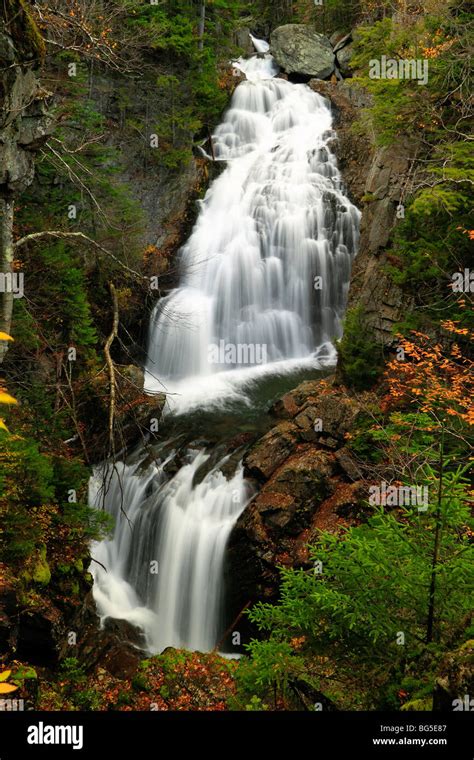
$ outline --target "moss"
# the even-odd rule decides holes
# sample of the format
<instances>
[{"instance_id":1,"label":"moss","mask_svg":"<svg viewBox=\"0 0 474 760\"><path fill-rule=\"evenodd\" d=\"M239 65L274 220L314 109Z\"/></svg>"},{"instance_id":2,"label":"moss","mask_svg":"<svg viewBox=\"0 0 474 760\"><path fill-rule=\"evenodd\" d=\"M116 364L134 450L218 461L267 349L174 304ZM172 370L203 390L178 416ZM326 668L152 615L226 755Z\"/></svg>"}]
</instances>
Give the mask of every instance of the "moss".
<instances>
[{"instance_id":1,"label":"moss","mask_svg":"<svg viewBox=\"0 0 474 760\"><path fill-rule=\"evenodd\" d=\"M71 571L71 566L70 564L62 563L58 563L56 566L56 570L59 574L64 575L68 575Z\"/></svg>"},{"instance_id":2,"label":"moss","mask_svg":"<svg viewBox=\"0 0 474 760\"><path fill-rule=\"evenodd\" d=\"M51 579L51 571L46 556L46 547L43 543L39 549L35 557L31 559L29 566L19 576L27 583L37 583L45 586L48 585Z\"/></svg>"},{"instance_id":3,"label":"moss","mask_svg":"<svg viewBox=\"0 0 474 760\"><path fill-rule=\"evenodd\" d=\"M431 696L426 698L412 700L404 704L401 708L402 711L433 711L433 700Z\"/></svg>"}]
</instances>

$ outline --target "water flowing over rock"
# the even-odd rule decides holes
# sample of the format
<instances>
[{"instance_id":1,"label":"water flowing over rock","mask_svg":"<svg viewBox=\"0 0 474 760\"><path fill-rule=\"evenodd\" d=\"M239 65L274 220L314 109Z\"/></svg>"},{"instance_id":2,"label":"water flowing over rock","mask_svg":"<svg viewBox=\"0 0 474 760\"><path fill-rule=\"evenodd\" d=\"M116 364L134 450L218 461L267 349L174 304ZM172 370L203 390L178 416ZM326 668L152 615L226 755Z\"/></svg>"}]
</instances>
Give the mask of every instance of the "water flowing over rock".
<instances>
[{"instance_id":1,"label":"water flowing over rock","mask_svg":"<svg viewBox=\"0 0 474 760\"><path fill-rule=\"evenodd\" d=\"M334 339L340 336L352 262L357 250L359 211L346 197L330 143L334 139L328 103L307 86L275 78L278 69L262 40L255 42L260 55L233 63L248 77L235 90L230 107L212 137L215 160L227 165L208 190L191 236L181 252L181 285L158 302L151 320L145 386L150 393L166 391L172 420L190 409L208 407L214 415L216 404L250 404L245 391L259 378L335 364ZM104 508L115 518L114 536L93 546L94 597L103 622L109 617L125 620L144 631L147 649L156 652L171 646L207 651L219 645L228 623L224 581L226 549L231 530L255 493L251 474L266 480L271 475L273 498L285 502L287 484L295 481L293 499L284 512L272 508L264 519L277 530L299 532L309 523L313 503L333 493L328 479L334 467L329 454L304 448L292 457L296 426L284 420L275 436L275 447L267 440L264 451L253 450L242 464L234 450L216 460L207 443L195 442L186 446L172 438L150 450L137 451L126 463L105 464L96 470L90 486L90 503Z\"/></svg>"},{"instance_id":2,"label":"water flowing over rock","mask_svg":"<svg viewBox=\"0 0 474 760\"><path fill-rule=\"evenodd\" d=\"M341 320L345 307L352 260L357 248L359 212L343 193L339 171L329 145L334 136L327 102L304 85L273 78L272 59L268 56L238 63L252 81L244 81L236 88L231 105L213 138L215 159L227 162L227 166L208 191L192 235L181 251L181 286L159 302L151 320L145 387L152 392L165 388L189 398L190 384L199 404L208 395L215 399L220 394L228 394L243 367L226 355L212 359L212 347L250 347L245 375L251 366L256 374L265 364L308 361L319 350L319 355L335 357L330 343L341 334ZM258 348L264 355L264 361L257 361Z\"/></svg>"},{"instance_id":3,"label":"water flowing over rock","mask_svg":"<svg viewBox=\"0 0 474 760\"><path fill-rule=\"evenodd\" d=\"M278 64L289 74L296 74L325 79L330 77L334 70L334 56L331 43L328 38L316 32L307 25L289 24L276 28L271 35L271 52Z\"/></svg>"}]
</instances>

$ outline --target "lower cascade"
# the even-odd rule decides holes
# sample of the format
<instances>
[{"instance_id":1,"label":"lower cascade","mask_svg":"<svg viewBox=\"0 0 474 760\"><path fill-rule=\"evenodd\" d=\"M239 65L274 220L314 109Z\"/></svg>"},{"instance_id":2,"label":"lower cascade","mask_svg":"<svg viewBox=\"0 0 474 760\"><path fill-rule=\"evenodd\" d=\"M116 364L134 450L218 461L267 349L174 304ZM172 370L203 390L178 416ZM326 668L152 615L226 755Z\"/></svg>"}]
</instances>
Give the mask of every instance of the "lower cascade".
<instances>
[{"instance_id":1,"label":"lower cascade","mask_svg":"<svg viewBox=\"0 0 474 760\"><path fill-rule=\"evenodd\" d=\"M212 649L222 636L223 602L222 568L226 543L233 525L244 508L250 494L240 464L234 476L227 480L221 471L222 461L207 474L199 484L193 485L196 474L210 457L203 451L187 450L184 463L173 477L167 477L165 468L173 459L175 452L170 453L162 462L140 471L140 464L132 466L120 463L115 470L97 470L90 484L92 503L99 506L103 486L105 482L105 507L115 518L115 531L112 540L103 541L94 548L93 557L107 569L107 573L95 571L94 595L99 609L104 616L124 618L144 628L148 649L159 652L169 646L207 651Z\"/></svg>"},{"instance_id":2,"label":"lower cascade","mask_svg":"<svg viewBox=\"0 0 474 760\"><path fill-rule=\"evenodd\" d=\"M276 77L278 70L263 41L253 40L259 55L232 64L248 77L236 89L225 118L212 137L212 157L226 166L205 195L193 233L180 252L180 286L158 302L151 319L145 387L149 393L167 391L168 422L193 409L208 407L217 418L229 399L249 405L248 388L265 376L289 373L302 368L323 368L335 363L334 339L340 337L352 262L358 245L359 212L344 194L340 176L330 144L335 137L328 103L306 85L292 83ZM192 443L185 450L172 439L150 454L149 450L136 451L130 462L106 463L96 469L90 483L90 503L109 512L115 520L114 536L93 546L94 597L101 617L125 619L142 628L149 651L158 653L169 646L208 651L219 645L226 630L224 575L225 549L233 527L253 495L250 484L245 481L243 467L227 455L216 461L206 447Z\"/></svg>"}]
</instances>

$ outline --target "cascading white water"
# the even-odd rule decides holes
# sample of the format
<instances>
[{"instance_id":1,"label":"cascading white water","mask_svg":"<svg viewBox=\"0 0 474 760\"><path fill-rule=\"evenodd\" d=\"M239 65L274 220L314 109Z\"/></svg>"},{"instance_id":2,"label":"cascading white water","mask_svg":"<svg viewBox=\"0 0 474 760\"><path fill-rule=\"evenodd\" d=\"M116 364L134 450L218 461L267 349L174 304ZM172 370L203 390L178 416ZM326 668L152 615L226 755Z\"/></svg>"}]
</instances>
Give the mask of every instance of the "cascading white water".
<instances>
[{"instance_id":1,"label":"cascading white water","mask_svg":"<svg viewBox=\"0 0 474 760\"><path fill-rule=\"evenodd\" d=\"M237 88L224 120L213 136L213 150L217 161L226 162L226 168L206 193L195 228L181 252L181 285L158 303L151 320L146 379L147 391L168 390L182 395L188 407L192 396L196 402L214 401L222 386L235 381L237 370L245 370L243 379L274 362L273 372L325 355L334 358L333 339L341 335L341 322L347 295L352 259L357 249L359 210L343 195L339 170L328 143L335 137L331 129L331 113L325 100L306 85L291 83L275 77L275 65L270 55L233 63L248 76ZM238 347L247 346L246 354L239 362Z\"/></svg>"},{"instance_id":2,"label":"cascading white water","mask_svg":"<svg viewBox=\"0 0 474 760\"><path fill-rule=\"evenodd\" d=\"M231 529L249 499L250 489L244 479L242 465L229 480L221 473L224 459L198 483L194 483L198 471L210 458L204 451L189 450L185 462L171 478L166 473L166 466L173 462L174 451L157 465L142 468L140 464L131 466L121 463L114 469L106 466L96 470L90 484L90 503L97 507L104 506L116 521L113 538L96 544L91 548L94 559L94 596L102 617L124 618L143 628L149 651L161 651L169 646L208 651L215 646L223 632L223 595L222 574L225 548Z\"/></svg>"},{"instance_id":3,"label":"cascading white water","mask_svg":"<svg viewBox=\"0 0 474 760\"><path fill-rule=\"evenodd\" d=\"M324 99L305 86L274 78L278 70L264 42L253 40L261 55L233 62L248 78L237 87L224 120L212 137L215 160L225 162L225 170L212 184L204 200L196 225L181 254L181 286L159 302L151 319L146 378L147 391L163 390L161 381L174 396L174 412L236 396L245 402L244 388L249 379L265 373L283 373L300 366L319 367L334 361L333 339L341 334L341 318L345 307L352 258L357 248L359 212L343 194L339 172L329 145L333 136L330 111ZM143 628L148 648L155 653L169 646L211 650L223 634L223 571L225 547L232 528L251 496L240 464L231 478L222 474L223 461L202 475L210 456L205 450L188 449L185 462L176 470L174 443L168 442L154 464L146 464L144 453L139 463L99 467L90 483L90 503L105 507L115 519L114 536L93 546L94 595L101 617L124 618Z\"/></svg>"}]
</instances>

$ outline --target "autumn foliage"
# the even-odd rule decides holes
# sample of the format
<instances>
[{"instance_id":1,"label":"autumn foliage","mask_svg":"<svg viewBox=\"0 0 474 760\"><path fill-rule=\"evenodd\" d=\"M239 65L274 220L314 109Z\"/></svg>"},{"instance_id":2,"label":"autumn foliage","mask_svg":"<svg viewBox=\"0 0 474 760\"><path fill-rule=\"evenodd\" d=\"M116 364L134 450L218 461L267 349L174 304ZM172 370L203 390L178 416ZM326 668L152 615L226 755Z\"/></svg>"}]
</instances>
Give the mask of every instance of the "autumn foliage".
<instances>
[{"instance_id":1,"label":"autumn foliage","mask_svg":"<svg viewBox=\"0 0 474 760\"><path fill-rule=\"evenodd\" d=\"M386 410L395 407L415 405L423 412L434 415L439 421L452 417L470 425L474 424L474 411L472 401L474 386L473 362L463 354L457 342L453 342L446 348L440 342L433 341L429 336L413 330L410 337L399 336L399 346L403 351L403 360L394 359L387 364L386 379L389 390L383 401ZM459 328L453 321L442 322L442 327L451 334L466 338L470 336L467 328Z\"/></svg>"}]
</instances>

